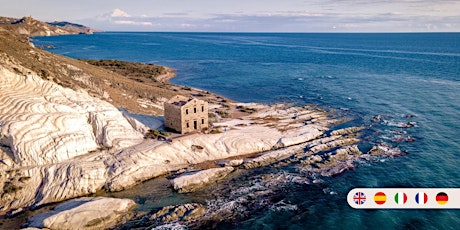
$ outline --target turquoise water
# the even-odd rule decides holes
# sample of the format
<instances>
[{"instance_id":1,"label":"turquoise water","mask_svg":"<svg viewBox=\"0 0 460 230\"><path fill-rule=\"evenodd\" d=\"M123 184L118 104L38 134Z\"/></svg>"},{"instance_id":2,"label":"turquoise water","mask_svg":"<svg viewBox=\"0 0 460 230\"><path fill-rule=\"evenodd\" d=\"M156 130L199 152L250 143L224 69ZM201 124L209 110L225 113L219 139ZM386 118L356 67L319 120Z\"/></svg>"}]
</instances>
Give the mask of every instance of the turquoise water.
<instances>
[{"instance_id":1,"label":"turquoise water","mask_svg":"<svg viewBox=\"0 0 460 230\"><path fill-rule=\"evenodd\" d=\"M56 47L50 51L76 58L99 59L116 59L165 65L177 69L177 77L170 82L212 91L238 101L272 103L289 101L304 104L315 104L336 110L345 116L352 117L352 125L363 125L367 126L361 148L380 141L390 142L395 135L411 136L416 141L412 143L391 143L410 154L399 158L362 162L356 169L333 178L321 178L324 183L309 185L292 184L275 186L272 203L286 207L280 210L273 206L246 206L248 213L231 221L212 225L219 228L272 229L278 228L345 229L456 229L460 221L460 210L398 210L377 210L367 211L351 209L346 203L346 193L353 187L460 187L460 134L460 33L368 34L268 34L208 33L99 33L101 34L34 38L34 43L38 45L52 45ZM187 195L172 195L167 192L164 197L174 196L176 200L202 200L217 204L224 199L231 200L245 195L225 192L228 188L251 188L258 179L258 175L283 172L303 176L300 172L288 167L274 169L268 168L251 171L242 171L240 177L227 179L219 195L209 195L215 188ZM160 206L162 201L132 194L133 198L141 199L152 206ZM398 125L411 121L417 124L413 129L399 129ZM370 119L379 114L384 119L379 123L372 123ZM297 207L289 209L285 204L291 204Z\"/></svg>"}]
</instances>

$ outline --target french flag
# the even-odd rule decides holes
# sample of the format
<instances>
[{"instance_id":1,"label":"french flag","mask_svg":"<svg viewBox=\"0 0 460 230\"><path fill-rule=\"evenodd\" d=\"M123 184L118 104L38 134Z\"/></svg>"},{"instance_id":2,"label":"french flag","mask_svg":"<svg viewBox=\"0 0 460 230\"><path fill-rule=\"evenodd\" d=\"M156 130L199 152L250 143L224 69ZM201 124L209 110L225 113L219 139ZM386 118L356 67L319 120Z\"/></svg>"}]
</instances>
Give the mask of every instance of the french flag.
<instances>
[{"instance_id":1,"label":"french flag","mask_svg":"<svg viewBox=\"0 0 460 230\"><path fill-rule=\"evenodd\" d=\"M416 194L415 199L416 203L419 204L426 204L428 200L428 198L427 194L423 192L420 192Z\"/></svg>"}]
</instances>

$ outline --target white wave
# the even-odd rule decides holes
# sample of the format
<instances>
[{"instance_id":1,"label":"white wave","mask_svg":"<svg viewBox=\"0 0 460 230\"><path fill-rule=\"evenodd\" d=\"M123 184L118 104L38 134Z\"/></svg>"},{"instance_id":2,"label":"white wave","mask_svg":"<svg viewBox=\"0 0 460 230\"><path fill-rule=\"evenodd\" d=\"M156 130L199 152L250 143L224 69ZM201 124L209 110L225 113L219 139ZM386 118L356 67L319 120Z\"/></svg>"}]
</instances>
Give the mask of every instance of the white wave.
<instances>
[{"instance_id":1,"label":"white wave","mask_svg":"<svg viewBox=\"0 0 460 230\"><path fill-rule=\"evenodd\" d=\"M270 208L270 210L277 212L294 211L298 210L298 206L296 205L291 204L287 204L283 201L281 201L277 203L272 205Z\"/></svg>"}]
</instances>

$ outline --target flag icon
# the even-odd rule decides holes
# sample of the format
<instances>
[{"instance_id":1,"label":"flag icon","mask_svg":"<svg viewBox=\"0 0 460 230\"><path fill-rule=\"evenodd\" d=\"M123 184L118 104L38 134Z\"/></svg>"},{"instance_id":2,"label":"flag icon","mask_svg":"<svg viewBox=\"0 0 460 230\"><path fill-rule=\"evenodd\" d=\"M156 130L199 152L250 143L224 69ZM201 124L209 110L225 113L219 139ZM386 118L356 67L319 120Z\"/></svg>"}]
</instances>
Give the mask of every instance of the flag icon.
<instances>
[{"instance_id":1,"label":"flag icon","mask_svg":"<svg viewBox=\"0 0 460 230\"><path fill-rule=\"evenodd\" d=\"M448 199L448 195L446 193L442 192L441 192L436 195L436 199L437 203L443 205L447 203Z\"/></svg>"},{"instance_id":2,"label":"flag icon","mask_svg":"<svg viewBox=\"0 0 460 230\"><path fill-rule=\"evenodd\" d=\"M428 198L427 194L423 192L420 192L416 194L415 199L416 203L419 204L426 204L428 200Z\"/></svg>"},{"instance_id":3,"label":"flag icon","mask_svg":"<svg viewBox=\"0 0 460 230\"><path fill-rule=\"evenodd\" d=\"M353 197L354 202L358 205L361 205L365 203L366 199L366 197L364 193L362 192L357 192Z\"/></svg>"},{"instance_id":4,"label":"flag icon","mask_svg":"<svg viewBox=\"0 0 460 230\"><path fill-rule=\"evenodd\" d=\"M379 192L374 195L374 200L376 204L381 205L385 203L386 201L386 194L382 192Z\"/></svg>"},{"instance_id":5,"label":"flag icon","mask_svg":"<svg viewBox=\"0 0 460 230\"><path fill-rule=\"evenodd\" d=\"M397 205L398 204L405 204L407 201L407 197L406 193L400 192L399 192L395 194L394 199Z\"/></svg>"}]
</instances>

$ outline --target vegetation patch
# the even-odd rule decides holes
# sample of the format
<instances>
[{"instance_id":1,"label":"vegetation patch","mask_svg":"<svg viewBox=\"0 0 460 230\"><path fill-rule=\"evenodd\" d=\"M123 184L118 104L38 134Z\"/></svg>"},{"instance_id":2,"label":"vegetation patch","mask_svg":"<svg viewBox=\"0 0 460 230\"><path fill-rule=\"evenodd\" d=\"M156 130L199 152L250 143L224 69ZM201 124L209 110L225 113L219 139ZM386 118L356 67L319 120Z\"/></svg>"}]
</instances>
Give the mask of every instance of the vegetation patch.
<instances>
[{"instance_id":1,"label":"vegetation patch","mask_svg":"<svg viewBox=\"0 0 460 230\"><path fill-rule=\"evenodd\" d=\"M251 114L257 112L257 109L253 108L249 108L244 106L237 106L236 109L238 109L240 112L251 113Z\"/></svg>"},{"instance_id":2,"label":"vegetation patch","mask_svg":"<svg viewBox=\"0 0 460 230\"><path fill-rule=\"evenodd\" d=\"M230 114L229 113L225 111L217 110L216 113L223 118L229 118L230 116Z\"/></svg>"},{"instance_id":3,"label":"vegetation patch","mask_svg":"<svg viewBox=\"0 0 460 230\"><path fill-rule=\"evenodd\" d=\"M22 187L20 186L18 186L11 182L5 182L3 186L3 193L6 194L16 193L18 191L22 189Z\"/></svg>"},{"instance_id":4,"label":"vegetation patch","mask_svg":"<svg viewBox=\"0 0 460 230\"><path fill-rule=\"evenodd\" d=\"M128 62L116 60L84 60L88 63L95 66L102 67L109 70L130 78L140 82L143 82L142 78L148 78L156 81L156 77L163 75L168 73L165 67L152 64L147 64L132 62Z\"/></svg>"},{"instance_id":5,"label":"vegetation patch","mask_svg":"<svg viewBox=\"0 0 460 230\"><path fill-rule=\"evenodd\" d=\"M163 139L167 139L165 138L170 135L168 134L170 133L166 132L153 129L151 129L145 134L144 138L147 139L159 139L157 140Z\"/></svg>"}]
</instances>

